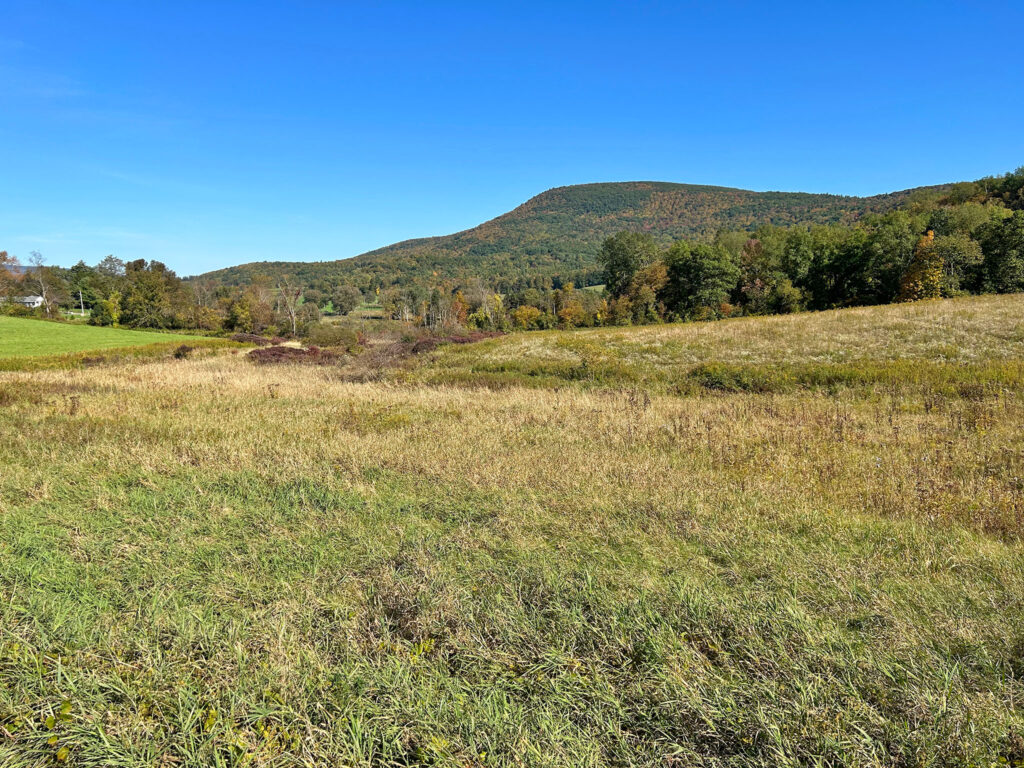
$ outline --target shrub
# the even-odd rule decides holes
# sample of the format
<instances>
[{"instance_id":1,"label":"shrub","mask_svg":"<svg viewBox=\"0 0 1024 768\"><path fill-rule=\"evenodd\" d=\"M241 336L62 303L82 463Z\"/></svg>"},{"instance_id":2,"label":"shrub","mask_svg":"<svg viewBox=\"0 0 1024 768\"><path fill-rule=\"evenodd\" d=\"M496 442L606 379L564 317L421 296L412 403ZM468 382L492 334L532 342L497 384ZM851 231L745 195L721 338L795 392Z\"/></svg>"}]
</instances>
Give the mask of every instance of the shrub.
<instances>
[{"instance_id":1,"label":"shrub","mask_svg":"<svg viewBox=\"0 0 1024 768\"><path fill-rule=\"evenodd\" d=\"M259 346L268 346L278 342L259 335L248 333L236 333L229 337L233 341L248 344L253 344Z\"/></svg>"},{"instance_id":2,"label":"shrub","mask_svg":"<svg viewBox=\"0 0 1024 768\"><path fill-rule=\"evenodd\" d=\"M418 354L427 353L435 350L438 345L438 340L431 338L423 338L412 344L411 351L414 354Z\"/></svg>"},{"instance_id":3,"label":"shrub","mask_svg":"<svg viewBox=\"0 0 1024 768\"><path fill-rule=\"evenodd\" d=\"M694 381L705 389L729 392L751 392L760 393L785 390L792 384L792 380L785 372L765 366L755 365L737 365L721 363L705 363L697 366L688 373L688 378Z\"/></svg>"},{"instance_id":4,"label":"shrub","mask_svg":"<svg viewBox=\"0 0 1024 768\"><path fill-rule=\"evenodd\" d=\"M358 334L351 329L336 325L318 324L310 327L305 336L305 342L322 348L342 349L346 351L351 351L360 346L360 339Z\"/></svg>"},{"instance_id":5,"label":"shrub","mask_svg":"<svg viewBox=\"0 0 1024 768\"><path fill-rule=\"evenodd\" d=\"M311 346L305 349L297 347L279 346L271 346L249 351L247 356L258 364L293 363L307 363L321 365L331 364L340 360L341 356L336 352L329 350L322 349L316 346Z\"/></svg>"}]
</instances>

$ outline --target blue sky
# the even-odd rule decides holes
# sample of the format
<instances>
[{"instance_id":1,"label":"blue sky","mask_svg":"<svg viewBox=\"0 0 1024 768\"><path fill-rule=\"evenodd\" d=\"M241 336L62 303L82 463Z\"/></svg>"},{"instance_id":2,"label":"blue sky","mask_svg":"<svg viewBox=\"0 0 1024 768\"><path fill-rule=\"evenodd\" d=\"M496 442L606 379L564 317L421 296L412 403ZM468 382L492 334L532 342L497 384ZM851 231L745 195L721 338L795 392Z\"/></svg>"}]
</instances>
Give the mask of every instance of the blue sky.
<instances>
[{"instance_id":1,"label":"blue sky","mask_svg":"<svg viewBox=\"0 0 1024 768\"><path fill-rule=\"evenodd\" d=\"M768 189L867 194L1004 172L1024 163L1024 65L1019 54L1024 5L1018 2L676 3L100 2L0 2L0 247L23 257L38 249L55 265L105 257L160 259L184 275L256 260L322 260L348 257L398 240L457 231L498 215L549 187L595 181L660 180Z\"/></svg>"}]
</instances>

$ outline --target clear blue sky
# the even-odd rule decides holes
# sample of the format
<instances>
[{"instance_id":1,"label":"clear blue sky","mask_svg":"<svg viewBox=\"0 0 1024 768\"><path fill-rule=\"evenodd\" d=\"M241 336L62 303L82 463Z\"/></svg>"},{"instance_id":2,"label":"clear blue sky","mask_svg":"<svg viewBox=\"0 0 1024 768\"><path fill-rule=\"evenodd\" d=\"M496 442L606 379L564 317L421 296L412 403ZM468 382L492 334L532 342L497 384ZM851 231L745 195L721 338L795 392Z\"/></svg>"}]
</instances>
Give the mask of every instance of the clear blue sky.
<instances>
[{"instance_id":1,"label":"clear blue sky","mask_svg":"<svg viewBox=\"0 0 1024 768\"><path fill-rule=\"evenodd\" d=\"M106 255L162 260L183 274L265 259L322 260L348 257L398 240L465 229L501 213L549 187L594 181L661 180L768 189L867 194L1004 172L1024 164L1024 65L1020 53L1024 6L1021 2L662 3L114 2L0 2L0 246L23 257L38 249L55 264L94 263Z\"/></svg>"}]
</instances>

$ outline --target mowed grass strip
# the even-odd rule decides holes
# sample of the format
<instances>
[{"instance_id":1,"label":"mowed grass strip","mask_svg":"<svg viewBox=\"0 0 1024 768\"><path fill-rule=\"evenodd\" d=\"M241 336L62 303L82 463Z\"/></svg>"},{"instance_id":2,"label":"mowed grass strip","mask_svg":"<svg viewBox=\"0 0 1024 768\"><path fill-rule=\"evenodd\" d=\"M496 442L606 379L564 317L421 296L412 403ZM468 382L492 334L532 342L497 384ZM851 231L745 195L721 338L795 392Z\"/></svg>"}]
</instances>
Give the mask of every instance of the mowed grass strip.
<instances>
[{"instance_id":1,"label":"mowed grass strip","mask_svg":"<svg viewBox=\"0 0 1024 768\"><path fill-rule=\"evenodd\" d=\"M194 335L123 329L0 316L0 370L27 370L49 367L68 367L81 362L84 357L121 352L137 356L160 353L184 343L194 346L222 346L225 342Z\"/></svg>"},{"instance_id":2,"label":"mowed grass strip","mask_svg":"<svg viewBox=\"0 0 1024 768\"><path fill-rule=\"evenodd\" d=\"M639 385L608 387L564 379L540 388L345 382L334 367L260 367L233 355L0 375L0 725L0 765L507 766L989 766L1024 759L1024 390L1014 379L976 386L956 372L971 369L918 351L901 381L770 391L702 386L686 397ZM1009 338L983 365L1012 365L1015 341ZM976 319L997 333L1005 307L995 302ZM764 365L818 364L795 352ZM937 370L948 370L949 386L935 387ZM879 334L892 322L876 309Z\"/></svg>"}]
</instances>

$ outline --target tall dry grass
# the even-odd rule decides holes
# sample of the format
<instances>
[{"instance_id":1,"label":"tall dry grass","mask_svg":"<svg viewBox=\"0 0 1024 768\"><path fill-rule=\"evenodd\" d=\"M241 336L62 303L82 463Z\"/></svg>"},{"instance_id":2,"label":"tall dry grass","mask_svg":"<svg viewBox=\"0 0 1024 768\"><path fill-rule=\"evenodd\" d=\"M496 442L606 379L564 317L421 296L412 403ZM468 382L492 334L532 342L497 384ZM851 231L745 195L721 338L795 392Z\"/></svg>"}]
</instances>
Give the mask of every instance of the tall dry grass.
<instances>
[{"instance_id":1,"label":"tall dry grass","mask_svg":"<svg viewBox=\"0 0 1024 768\"><path fill-rule=\"evenodd\" d=\"M979 765L1024 759L1024 606L1024 442L1016 317L1020 296L724 324L514 337L441 352L433 361L373 383L351 383L344 368L255 365L235 354L64 371L3 374L0 387L0 763L319 765ZM579 344L596 345L620 373L572 379L549 367L541 387L527 369L553 349L579 354ZM498 358L521 365L496 386L417 383L478 376ZM619 374L647 365L648 354L671 373L645 384ZM825 375L861 356L875 377ZM777 333L760 325L785 324L786 350L761 348ZM907 355L885 354L900 327ZM839 325L847 330L845 357L832 348ZM682 396L668 394L681 378L691 383Z\"/></svg>"}]
</instances>

